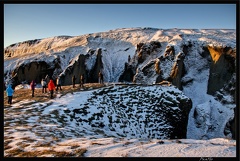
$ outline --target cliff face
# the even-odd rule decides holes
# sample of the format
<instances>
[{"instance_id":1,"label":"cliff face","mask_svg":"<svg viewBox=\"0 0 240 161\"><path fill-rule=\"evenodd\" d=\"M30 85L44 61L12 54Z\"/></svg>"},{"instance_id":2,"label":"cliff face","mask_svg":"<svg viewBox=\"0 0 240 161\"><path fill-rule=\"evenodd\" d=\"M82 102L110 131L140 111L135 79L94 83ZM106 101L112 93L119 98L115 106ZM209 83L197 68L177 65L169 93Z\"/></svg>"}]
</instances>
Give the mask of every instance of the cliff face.
<instances>
[{"instance_id":1,"label":"cliff face","mask_svg":"<svg viewBox=\"0 0 240 161\"><path fill-rule=\"evenodd\" d=\"M38 39L14 44L4 49L4 80L8 82L11 80L14 86L23 82L30 82L33 78L40 84L40 79L48 74L55 80L58 75L63 81L63 85L69 85L72 83L71 79L74 74L77 78L76 83L79 83L81 73L85 78L85 83L89 83L98 82L98 72L102 71L104 78L104 82L119 82L144 84L148 85L155 84L162 84L173 85L184 92L193 102L193 106L189 114L189 120L188 131L196 131L196 134L188 134L189 137L203 138L204 137L210 138L216 136L220 131L220 136L226 135L230 135L234 133L234 110L236 106L236 70L236 37L235 30L202 30L190 29L186 30L178 29L171 29L131 28L129 29L122 29L112 30L108 32L97 33L73 37L67 36L61 36L44 39ZM223 124L224 128L212 123L212 127L208 127L209 121L208 117L211 114L213 119L209 122L220 119L219 123ZM213 116L213 112L208 113L210 107L214 111L225 111ZM220 110L215 104L225 109ZM206 119L201 120L202 117ZM212 132L210 136L209 131Z\"/></svg>"},{"instance_id":2,"label":"cliff face","mask_svg":"<svg viewBox=\"0 0 240 161\"><path fill-rule=\"evenodd\" d=\"M209 45L208 49L211 56L210 74L209 76L208 85L208 89L207 93L208 93L212 95L213 94L217 91L224 87L225 84L229 82L235 72L235 67L236 67L235 63L236 57L236 50L228 47L210 47Z\"/></svg>"}]
</instances>

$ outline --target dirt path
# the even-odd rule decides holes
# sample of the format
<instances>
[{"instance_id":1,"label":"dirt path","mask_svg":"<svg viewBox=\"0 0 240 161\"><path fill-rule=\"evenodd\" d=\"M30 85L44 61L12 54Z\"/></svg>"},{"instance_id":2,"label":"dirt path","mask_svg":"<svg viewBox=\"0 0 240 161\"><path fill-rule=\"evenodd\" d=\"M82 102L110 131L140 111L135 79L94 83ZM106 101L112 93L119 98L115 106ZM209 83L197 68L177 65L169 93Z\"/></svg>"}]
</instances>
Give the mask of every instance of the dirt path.
<instances>
[{"instance_id":1,"label":"dirt path","mask_svg":"<svg viewBox=\"0 0 240 161\"><path fill-rule=\"evenodd\" d=\"M32 97L31 94L31 90L29 89L21 89L15 90L14 94L13 95L13 101L12 99L13 104L16 103L17 103L25 99L34 100L32 101L41 102L45 102L50 100L50 94L49 92L45 93L42 93L42 89L40 88L36 88L34 94L36 96ZM78 83L75 88L71 88L73 87L70 85L66 86L62 86L63 91L59 91L59 92L61 95L65 95L65 94L79 91L83 91L96 89L104 87L105 85L97 83L86 83L85 85L84 83L84 88L80 88ZM10 106L7 102L7 98L8 100L5 90L4 92L4 108L10 107ZM57 93L55 90L54 92L54 96L55 98Z\"/></svg>"}]
</instances>

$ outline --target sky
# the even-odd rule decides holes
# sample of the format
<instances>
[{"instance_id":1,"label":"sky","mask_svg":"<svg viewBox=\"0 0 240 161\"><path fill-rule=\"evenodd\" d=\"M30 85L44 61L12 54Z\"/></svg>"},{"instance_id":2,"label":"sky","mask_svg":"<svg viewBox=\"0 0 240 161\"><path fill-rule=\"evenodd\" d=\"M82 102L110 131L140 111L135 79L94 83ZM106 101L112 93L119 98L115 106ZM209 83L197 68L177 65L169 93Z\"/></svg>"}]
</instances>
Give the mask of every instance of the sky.
<instances>
[{"instance_id":1,"label":"sky","mask_svg":"<svg viewBox=\"0 0 240 161\"><path fill-rule=\"evenodd\" d=\"M73 36L77 36L92 33L103 32L119 28L148 27L166 29L173 28L196 29L236 29L236 4L4 4L4 48L12 44L24 41L38 39L46 38L63 35Z\"/></svg>"}]
</instances>

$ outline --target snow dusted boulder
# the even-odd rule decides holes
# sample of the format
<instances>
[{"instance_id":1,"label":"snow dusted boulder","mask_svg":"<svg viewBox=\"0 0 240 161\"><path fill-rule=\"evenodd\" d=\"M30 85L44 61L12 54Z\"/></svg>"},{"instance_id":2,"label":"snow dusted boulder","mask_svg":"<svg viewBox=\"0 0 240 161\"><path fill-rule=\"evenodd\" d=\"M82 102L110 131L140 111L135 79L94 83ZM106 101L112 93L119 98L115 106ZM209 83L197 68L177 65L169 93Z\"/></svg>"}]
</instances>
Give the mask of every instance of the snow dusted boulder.
<instances>
[{"instance_id":1,"label":"snow dusted boulder","mask_svg":"<svg viewBox=\"0 0 240 161\"><path fill-rule=\"evenodd\" d=\"M68 115L81 127L85 127L91 129L95 129L103 130L105 134L133 138L156 138L163 139L186 138L187 122L189 113L193 102L174 86L163 86L159 85L147 86L136 85L132 84L133 85L117 85L108 87L94 91L90 97L88 97L87 101L80 103L80 106L68 111Z\"/></svg>"}]
</instances>

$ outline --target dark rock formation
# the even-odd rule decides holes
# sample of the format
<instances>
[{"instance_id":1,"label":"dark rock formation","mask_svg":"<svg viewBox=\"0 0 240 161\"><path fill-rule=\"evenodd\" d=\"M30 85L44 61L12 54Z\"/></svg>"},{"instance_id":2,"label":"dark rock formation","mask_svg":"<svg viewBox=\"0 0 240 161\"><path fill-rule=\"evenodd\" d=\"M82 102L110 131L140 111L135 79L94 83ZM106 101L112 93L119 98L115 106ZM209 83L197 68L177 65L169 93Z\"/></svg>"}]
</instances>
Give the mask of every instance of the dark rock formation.
<instances>
[{"instance_id":1,"label":"dark rock formation","mask_svg":"<svg viewBox=\"0 0 240 161\"><path fill-rule=\"evenodd\" d=\"M167 87L159 85L149 86L135 86L117 85L115 86L109 87L97 90L93 93L92 97L88 98L88 103L80 104L81 107L67 113L72 115L71 117L77 121L80 126L87 123L93 129L102 129L108 134L110 130L112 134L116 133L117 136L125 137L128 136L132 138L147 138L170 139L179 139L186 138L187 126L189 112L192 107L192 100L182 94L182 92L173 86ZM95 110L91 109L95 107Z\"/></svg>"},{"instance_id":2,"label":"dark rock formation","mask_svg":"<svg viewBox=\"0 0 240 161\"><path fill-rule=\"evenodd\" d=\"M13 86L15 86L22 83L22 82L26 82L29 83L33 80L34 80L38 83L40 83L41 79L46 77L45 76L48 74L48 75L52 75L55 69L56 68L51 68L50 65L43 61L39 61L41 62L33 62L19 66L19 68L15 69L12 74L13 74L12 81Z\"/></svg>"},{"instance_id":3,"label":"dark rock formation","mask_svg":"<svg viewBox=\"0 0 240 161\"><path fill-rule=\"evenodd\" d=\"M64 74L63 74L60 76L62 80L64 86L65 85L71 85L72 83L72 78L74 74L76 78L75 84L76 82L76 84L80 83L80 75L82 75L83 74L85 79L84 82L87 82L88 81L88 77L86 77L88 73L87 72L86 68L85 61L87 57L87 55L84 55L80 54L77 61L74 62L73 65L69 66L65 71Z\"/></svg>"},{"instance_id":4,"label":"dark rock formation","mask_svg":"<svg viewBox=\"0 0 240 161\"><path fill-rule=\"evenodd\" d=\"M103 70L102 55L102 49L100 48L98 48L96 52L97 56L96 61L94 67L89 71L88 78L89 76L88 82L90 83L94 83L98 82L98 75L99 71L102 71Z\"/></svg>"},{"instance_id":5,"label":"dark rock formation","mask_svg":"<svg viewBox=\"0 0 240 161\"><path fill-rule=\"evenodd\" d=\"M219 47L211 47L209 46L208 48L211 55L212 60L211 62L209 79L208 84L208 88L207 93L212 95L223 87L225 83L228 83L232 76L235 71L235 61L236 51L231 48L227 47L223 48Z\"/></svg>"},{"instance_id":6,"label":"dark rock formation","mask_svg":"<svg viewBox=\"0 0 240 161\"><path fill-rule=\"evenodd\" d=\"M127 63L125 63L125 66L124 71L120 77L119 78L119 82L133 82L133 78L135 74L135 71L134 71L132 66Z\"/></svg>"},{"instance_id":7,"label":"dark rock formation","mask_svg":"<svg viewBox=\"0 0 240 161\"><path fill-rule=\"evenodd\" d=\"M182 87L182 78L185 73L184 62L183 62L185 55L182 53L180 53L180 54L176 56L175 60L176 60L173 66L171 71L170 76L168 79L168 81L173 82L171 83L180 89L180 90L184 89Z\"/></svg>"},{"instance_id":8,"label":"dark rock formation","mask_svg":"<svg viewBox=\"0 0 240 161\"><path fill-rule=\"evenodd\" d=\"M63 81L63 85L71 85L72 83L72 79L73 75L75 75L77 84L80 83L80 76L83 75L84 77L84 83L97 83L98 81L98 74L100 70L103 70L102 57L102 49L100 48L95 51L96 50L89 50L89 53L85 55L80 54L78 58L75 62L71 63L73 64L67 67L64 73L65 74L61 74L61 78ZM95 64L94 64L92 69L88 70L86 66L86 61L92 54L96 54L96 59Z\"/></svg>"}]
</instances>

